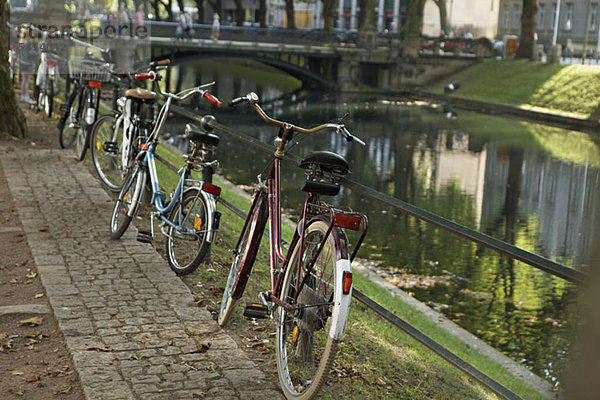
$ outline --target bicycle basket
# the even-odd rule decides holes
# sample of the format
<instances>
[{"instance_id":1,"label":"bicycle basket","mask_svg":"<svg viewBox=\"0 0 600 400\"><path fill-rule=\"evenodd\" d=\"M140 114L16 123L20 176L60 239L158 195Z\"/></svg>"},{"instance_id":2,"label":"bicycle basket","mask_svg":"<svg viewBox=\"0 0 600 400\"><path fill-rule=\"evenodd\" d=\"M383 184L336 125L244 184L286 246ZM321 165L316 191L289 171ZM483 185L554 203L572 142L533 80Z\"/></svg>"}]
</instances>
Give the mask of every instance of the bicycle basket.
<instances>
[{"instance_id":1,"label":"bicycle basket","mask_svg":"<svg viewBox=\"0 0 600 400\"><path fill-rule=\"evenodd\" d=\"M107 83L111 82L111 76L109 72L101 69L100 66L107 64L100 61L87 59L84 57L76 56L72 56L68 62L69 74L71 79L75 79L89 81L95 81L103 83Z\"/></svg>"}]
</instances>

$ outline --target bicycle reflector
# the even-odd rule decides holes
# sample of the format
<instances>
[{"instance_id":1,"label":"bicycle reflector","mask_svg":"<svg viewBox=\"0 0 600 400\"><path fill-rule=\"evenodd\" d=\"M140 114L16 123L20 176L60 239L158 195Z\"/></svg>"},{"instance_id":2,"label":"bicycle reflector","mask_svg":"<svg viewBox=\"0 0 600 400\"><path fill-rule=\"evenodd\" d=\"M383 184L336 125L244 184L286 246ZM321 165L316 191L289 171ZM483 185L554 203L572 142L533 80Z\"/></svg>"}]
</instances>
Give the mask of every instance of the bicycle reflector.
<instances>
[{"instance_id":1,"label":"bicycle reflector","mask_svg":"<svg viewBox=\"0 0 600 400\"><path fill-rule=\"evenodd\" d=\"M201 190L206 192L215 196L219 196L221 191L221 188L217 186L207 183L203 183Z\"/></svg>"},{"instance_id":2,"label":"bicycle reflector","mask_svg":"<svg viewBox=\"0 0 600 400\"><path fill-rule=\"evenodd\" d=\"M89 81L88 84L89 87L92 88L98 89L101 88L102 85L101 82L95 81Z\"/></svg>"},{"instance_id":3,"label":"bicycle reflector","mask_svg":"<svg viewBox=\"0 0 600 400\"><path fill-rule=\"evenodd\" d=\"M355 230L358 230L360 226L361 217L357 216L337 213L334 213L334 217L333 224L338 227Z\"/></svg>"},{"instance_id":4,"label":"bicycle reflector","mask_svg":"<svg viewBox=\"0 0 600 400\"><path fill-rule=\"evenodd\" d=\"M342 280L343 286L343 294L345 294L345 295L349 294L352 286L352 272L346 271L343 274Z\"/></svg>"}]
</instances>

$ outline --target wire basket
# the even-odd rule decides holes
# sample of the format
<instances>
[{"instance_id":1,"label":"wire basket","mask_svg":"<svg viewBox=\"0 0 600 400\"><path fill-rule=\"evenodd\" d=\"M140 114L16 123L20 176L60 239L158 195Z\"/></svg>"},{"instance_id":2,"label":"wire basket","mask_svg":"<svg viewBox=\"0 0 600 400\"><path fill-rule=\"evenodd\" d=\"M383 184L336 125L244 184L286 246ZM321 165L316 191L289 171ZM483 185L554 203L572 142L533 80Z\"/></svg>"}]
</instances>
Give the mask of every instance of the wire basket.
<instances>
[{"instance_id":1,"label":"wire basket","mask_svg":"<svg viewBox=\"0 0 600 400\"><path fill-rule=\"evenodd\" d=\"M95 81L103 83L107 83L111 82L111 76L109 72L102 69L100 67L107 64L97 60L91 60L84 57L73 56L68 60L69 75L71 79L75 79L89 81Z\"/></svg>"}]
</instances>

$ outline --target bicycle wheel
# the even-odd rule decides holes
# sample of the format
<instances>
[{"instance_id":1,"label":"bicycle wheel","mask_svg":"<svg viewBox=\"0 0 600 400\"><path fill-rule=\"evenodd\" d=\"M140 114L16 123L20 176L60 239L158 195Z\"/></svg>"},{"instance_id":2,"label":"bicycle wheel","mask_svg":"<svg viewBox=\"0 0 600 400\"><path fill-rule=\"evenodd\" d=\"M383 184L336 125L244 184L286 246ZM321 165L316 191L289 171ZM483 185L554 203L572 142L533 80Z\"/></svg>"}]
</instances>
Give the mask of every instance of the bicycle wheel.
<instances>
[{"instance_id":1,"label":"bicycle wheel","mask_svg":"<svg viewBox=\"0 0 600 400\"><path fill-rule=\"evenodd\" d=\"M237 302L242 295L251 272L255 261L263 231L268 217L267 206L265 200L266 193L260 192L252 214L241 235L234 253L234 258L230 270L223 295L219 316L217 321L220 326L225 326L229 320Z\"/></svg>"},{"instance_id":2,"label":"bicycle wheel","mask_svg":"<svg viewBox=\"0 0 600 400\"><path fill-rule=\"evenodd\" d=\"M169 265L174 272L179 275L186 274L193 272L204 259L209 249L210 244L207 240L207 230L209 218L212 218L205 203L205 199L200 190L196 188L188 189L184 194L182 201L178 200L169 216L170 221L176 224L177 228L170 226L167 229L166 247L167 251Z\"/></svg>"},{"instance_id":3,"label":"bicycle wheel","mask_svg":"<svg viewBox=\"0 0 600 400\"><path fill-rule=\"evenodd\" d=\"M110 115L104 115L98 119L92 127L89 140L90 148L90 154L94 168L102 184L108 189L114 192L119 192L123 185L124 181L124 172L121 154L123 142L123 128L122 124L117 124L117 117Z\"/></svg>"},{"instance_id":4,"label":"bicycle wheel","mask_svg":"<svg viewBox=\"0 0 600 400\"><path fill-rule=\"evenodd\" d=\"M65 113L61 119L61 128L59 134L59 143L62 148L68 148L73 144L76 138L78 130L80 126L82 117L81 114L79 96L79 87L75 86L68 100L67 100Z\"/></svg>"},{"instance_id":5,"label":"bicycle wheel","mask_svg":"<svg viewBox=\"0 0 600 400\"><path fill-rule=\"evenodd\" d=\"M46 88L43 90L44 94L44 99L43 103L44 107L44 111L47 118L51 118L52 117L53 105L53 99L54 95L53 90L54 82L50 80L46 83Z\"/></svg>"},{"instance_id":6,"label":"bicycle wheel","mask_svg":"<svg viewBox=\"0 0 600 400\"><path fill-rule=\"evenodd\" d=\"M299 294L296 294L297 282L303 280L308 267L314 258L322 240L328 229L328 225L320 220L308 225L304 239L304 248L300 256L300 240L295 244L290 262L286 269L280 298L288 303L302 305L297 312L291 313L282 308L279 309L276 340L277 365L280 384L287 399L311 399L319 390L326 379L332 364L339 341L332 337L332 333L339 325L332 329L332 324L342 324L342 332L346 322L349 300L340 303L338 298L340 285L337 281L338 254L347 254L347 249L340 250L340 246L346 246L347 241L335 239L339 236L331 232ZM297 269L299 256L301 260L301 271L298 276ZM340 307L346 307L345 312L341 312Z\"/></svg>"},{"instance_id":7,"label":"bicycle wheel","mask_svg":"<svg viewBox=\"0 0 600 400\"><path fill-rule=\"evenodd\" d=\"M44 105L45 94L41 88L36 87L35 93L36 92L37 93L36 100L36 107L38 112L44 111L45 106Z\"/></svg>"},{"instance_id":8,"label":"bicycle wheel","mask_svg":"<svg viewBox=\"0 0 600 400\"><path fill-rule=\"evenodd\" d=\"M110 237L114 240L119 239L127 229L136 214L140 204L142 202L145 188L147 173L141 166L133 169L126 179L126 183L123 187L119 195L112 213L110 228Z\"/></svg>"},{"instance_id":9,"label":"bicycle wheel","mask_svg":"<svg viewBox=\"0 0 600 400\"><path fill-rule=\"evenodd\" d=\"M89 133L90 131L89 126L85 120L87 116L88 110L94 105L90 106L92 93L90 88L86 86L84 88L81 100L80 125L79 129L77 131L75 145L75 151L77 160L81 161L85 158L86 152L89 146Z\"/></svg>"}]
</instances>

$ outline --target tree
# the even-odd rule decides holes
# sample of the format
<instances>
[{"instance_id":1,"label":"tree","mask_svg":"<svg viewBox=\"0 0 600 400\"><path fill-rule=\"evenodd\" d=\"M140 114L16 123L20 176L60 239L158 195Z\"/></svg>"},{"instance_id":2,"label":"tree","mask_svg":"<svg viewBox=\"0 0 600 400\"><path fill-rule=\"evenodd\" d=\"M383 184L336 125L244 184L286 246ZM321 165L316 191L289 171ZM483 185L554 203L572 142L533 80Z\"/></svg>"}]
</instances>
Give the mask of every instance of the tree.
<instances>
[{"instance_id":1,"label":"tree","mask_svg":"<svg viewBox=\"0 0 600 400\"><path fill-rule=\"evenodd\" d=\"M242 5L242 0L234 0L234 3L236 7L235 10L235 17L236 25L238 26L242 26L245 18L243 4Z\"/></svg>"},{"instance_id":2,"label":"tree","mask_svg":"<svg viewBox=\"0 0 600 400\"><path fill-rule=\"evenodd\" d=\"M434 0L434 2L437 6L439 10L439 11L441 30L447 36L450 32L446 3L446 0Z\"/></svg>"},{"instance_id":3,"label":"tree","mask_svg":"<svg viewBox=\"0 0 600 400\"><path fill-rule=\"evenodd\" d=\"M285 0L285 4L287 23L287 28L292 29L296 29L295 22L294 4L294 0Z\"/></svg>"},{"instance_id":4,"label":"tree","mask_svg":"<svg viewBox=\"0 0 600 400\"><path fill-rule=\"evenodd\" d=\"M337 3L337 0L323 0L323 10L324 32L332 32L333 28L334 7Z\"/></svg>"},{"instance_id":5,"label":"tree","mask_svg":"<svg viewBox=\"0 0 600 400\"><path fill-rule=\"evenodd\" d=\"M266 14L267 10L267 4L266 0L259 0L259 13L258 17L260 26L262 28L266 28L267 26Z\"/></svg>"},{"instance_id":6,"label":"tree","mask_svg":"<svg viewBox=\"0 0 600 400\"><path fill-rule=\"evenodd\" d=\"M26 125L25 117L16 100L14 89L12 83L7 55L9 50L9 31L7 26L7 22L9 18L9 3L4 0L0 6L0 52L3 56L0 59L0 132L6 132L12 136L21 137L25 137Z\"/></svg>"},{"instance_id":7,"label":"tree","mask_svg":"<svg viewBox=\"0 0 600 400\"><path fill-rule=\"evenodd\" d=\"M418 56L421 44L421 40L424 12L425 0L411 0L409 4L406 27L403 31L403 55L410 57L416 57Z\"/></svg>"},{"instance_id":8,"label":"tree","mask_svg":"<svg viewBox=\"0 0 600 400\"><path fill-rule=\"evenodd\" d=\"M534 46L537 21L537 11L538 9L537 0L523 0L523 11L521 15L521 31L520 40L516 55L517 58L521 58L532 59L534 52Z\"/></svg>"},{"instance_id":9,"label":"tree","mask_svg":"<svg viewBox=\"0 0 600 400\"><path fill-rule=\"evenodd\" d=\"M371 32L376 30L375 25L375 15L374 11L375 5L376 0L359 0L359 6L361 11L359 15L358 26L359 32Z\"/></svg>"}]
</instances>

